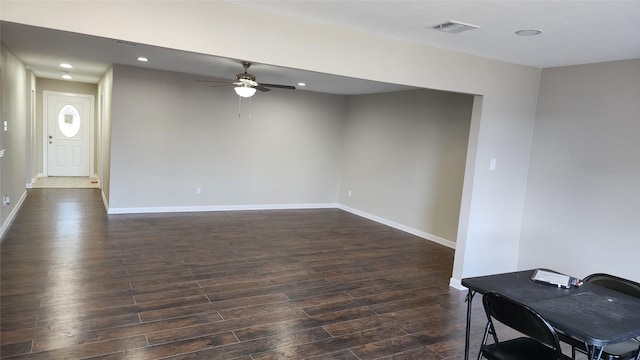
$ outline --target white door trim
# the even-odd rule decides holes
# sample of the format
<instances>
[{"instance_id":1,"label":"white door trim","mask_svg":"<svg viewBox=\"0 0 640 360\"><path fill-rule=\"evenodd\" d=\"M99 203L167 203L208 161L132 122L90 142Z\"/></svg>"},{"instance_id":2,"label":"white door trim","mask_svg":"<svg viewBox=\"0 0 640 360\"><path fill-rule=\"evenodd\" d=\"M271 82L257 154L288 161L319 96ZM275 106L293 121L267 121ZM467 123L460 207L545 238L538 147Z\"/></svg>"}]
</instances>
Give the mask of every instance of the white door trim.
<instances>
[{"instance_id":1,"label":"white door trim","mask_svg":"<svg viewBox=\"0 0 640 360\"><path fill-rule=\"evenodd\" d=\"M88 99L90 102L90 119L89 124L90 128L89 145L90 152L89 159L89 174L86 176L91 176L95 173L94 168L94 128L95 114L94 105L95 99L94 95L62 92L43 90L43 121L42 130L43 139L42 137L43 151L43 176L47 177L48 171L48 128L49 124L48 113L48 96L64 96Z\"/></svg>"}]
</instances>

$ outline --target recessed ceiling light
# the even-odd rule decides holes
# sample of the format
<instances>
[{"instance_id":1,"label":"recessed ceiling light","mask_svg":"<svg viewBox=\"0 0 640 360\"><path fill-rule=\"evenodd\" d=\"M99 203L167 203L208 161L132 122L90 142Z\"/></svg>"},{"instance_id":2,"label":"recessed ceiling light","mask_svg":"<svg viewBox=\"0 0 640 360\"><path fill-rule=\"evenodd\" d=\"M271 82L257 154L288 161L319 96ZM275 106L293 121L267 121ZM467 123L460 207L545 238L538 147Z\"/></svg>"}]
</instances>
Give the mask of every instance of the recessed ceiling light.
<instances>
[{"instance_id":1,"label":"recessed ceiling light","mask_svg":"<svg viewBox=\"0 0 640 360\"><path fill-rule=\"evenodd\" d=\"M61 63L59 66L66 69L70 69L74 67L73 66L67 63Z\"/></svg>"},{"instance_id":2,"label":"recessed ceiling light","mask_svg":"<svg viewBox=\"0 0 640 360\"><path fill-rule=\"evenodd\" d=\"M139 57L136 59L140 62L147 62L149 61L148 58L144 57Z\"/></svg>"},{"instance_id":3,"label":"recessed ceiling light","mask_svg":"<svg viewBox=\"0 0 640 360\"><path fill-rule=\"evenodd\" d=\"M542 33L542 30L536 29L522 29L524 30L519 30L514 33L520 36L534 36L538 35Z\"/></svg>"},{"instance_id":4,"label":"recessed ceiling light","mask_svg":"<svg viewBox=\"0 0 640 360\"><path fill-rule=\"evenodd\" d=\"M72 76L68 74L64 74L63 76L62 74L62 78L67 80L71 80L72 78Z\"/></svg>"},{"instance_id":5,"label":"recessed ceiling light","mask_svg":"<svg viewBox=\"0 0 640 360\"><path fill-rule=\"evenodd\" d=\"M300 82L296 85L303 87L306 86L306 83L302 82Z\"/></svg>"}]
</instances>

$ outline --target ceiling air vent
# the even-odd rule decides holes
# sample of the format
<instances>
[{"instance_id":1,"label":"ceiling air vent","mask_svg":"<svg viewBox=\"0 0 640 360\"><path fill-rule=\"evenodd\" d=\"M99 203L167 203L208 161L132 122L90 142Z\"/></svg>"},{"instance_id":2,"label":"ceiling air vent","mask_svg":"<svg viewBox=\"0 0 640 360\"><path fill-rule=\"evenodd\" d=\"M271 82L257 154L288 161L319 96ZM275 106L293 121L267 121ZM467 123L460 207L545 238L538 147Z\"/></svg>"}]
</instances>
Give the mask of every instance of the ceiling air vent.
<instances>
[{"instance_id":1,"label":"ceiling air vent","mask_svg":"<svg viewBox=\"0 0 640 360\"><path fill-rule=\"evenodd\" d=\"M131 47L135 47L137 45L136 43L123 40L114 40L114 44L119 45Z\"/></svg>"},{"instance_id":2,"label":"ceiling air vent","mask_svg":"<svg viewBox=\"0 0 640 360\"><path fill-rule=\"evenodd\" d=\"M449 21L444 23L433 26L432 25L432 29L444 32L456 34L462 32L479 28L479 26L468 24L463 23L455 21Z\"/></svg>"}]
</instances>

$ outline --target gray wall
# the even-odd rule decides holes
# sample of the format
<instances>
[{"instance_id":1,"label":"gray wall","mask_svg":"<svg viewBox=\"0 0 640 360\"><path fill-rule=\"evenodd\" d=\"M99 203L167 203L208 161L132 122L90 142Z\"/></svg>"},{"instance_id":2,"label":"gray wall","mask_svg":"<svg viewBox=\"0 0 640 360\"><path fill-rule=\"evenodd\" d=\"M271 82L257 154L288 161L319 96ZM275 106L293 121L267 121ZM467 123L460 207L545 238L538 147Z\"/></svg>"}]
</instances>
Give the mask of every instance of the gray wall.
<instances>
[{"instance_id":1,"label":"gray wall","mask_svg":"<svg viewBox=\"0 0 640 360\"><path fill-rule=\"evenodd\" d=\"M382 94L355 96L349 97L341 179L340 204L416 230L419 235L451 245L455 242L457 231L473 96L430 90L416 90Z\"/></svg>"},{"instance_id":2,"label":"gray wall","mask_svg":"<svg viewBox=\"0 0 640 360\"><path fill-rule=\"evenodd\" d=\"M348 210L401 225L423 236L455 246L473 96L429 90L358 96L340 96L298 91L275 90L268 93L260 93L238 106L238 98L230 87L212 88L195 81L194 76L115 65L114 72L109 207L109 212L188 211L247 208L342 206ZM355 196L346 196L350 188Z\"/></svg>"},{"instance_id":3,"label":"gray wall","mask_svg":"<svg viewBox=\"0 0 640 360\"><path fill-rule=\"evenodd\" d=\"M543 70L530 166L519 257L519 268L528 268L544 266L560 270L581 277L593 272L606 272L640 281L640 269L638 257L640 253L640 59L624 61L547 69Z\"/></svg>"},{"instance_id":4,"label":"gray wall","mask_svg":"<svg viewBox=\"0 0 640 360\"><path fill-rule=\"evenodd\" d=\"M268 93L260 93L242 103L241 116L238 116L238 98L231 87L213 88L199 82L192 76L125 66L114 66L111 135L111 189L109 201L110 212L137 211L195 210L220 206L307 206L316 204L334 206L337 202L342 131L346 102L343 96L319 94L301 91L274 90ZM196 194L196 187L201 187L202 194Z\"/></svg>"},{"instance_id":5,"label":"gray wall","mask_svg":"<svg viewBox=\"0 0 640 360\"><path fill-rule=\"evenodd\" d=\"M100 186L102 190L103 199L107 210L109 206L110 188L111 137L112 92L113 78L113 70L111 67L100 81L98 85L97 110L97 120L96 124L97 132L96 155L96 172L100 180Z\"/></svg>"},{"instance_id":6,"label":"gray wall","mask_svg":"<svg viewBox=\"0 0 640 360\"><path fill-rule=\"evenodd\" d=\"M4 154L0 159L0 197L10 197L11 203L7 206L3 206L0 202L0 236L4 234L9 223L16 213L21 201L26 196L25 185L28 164L27 157L27 139L29 116L30 79L22 62L16 57L2 44L0 48L1 89L0 144L0 151L4 149ZM4 121L8 123L7 131L2 130Z\"/></svg>"}]
</instances>

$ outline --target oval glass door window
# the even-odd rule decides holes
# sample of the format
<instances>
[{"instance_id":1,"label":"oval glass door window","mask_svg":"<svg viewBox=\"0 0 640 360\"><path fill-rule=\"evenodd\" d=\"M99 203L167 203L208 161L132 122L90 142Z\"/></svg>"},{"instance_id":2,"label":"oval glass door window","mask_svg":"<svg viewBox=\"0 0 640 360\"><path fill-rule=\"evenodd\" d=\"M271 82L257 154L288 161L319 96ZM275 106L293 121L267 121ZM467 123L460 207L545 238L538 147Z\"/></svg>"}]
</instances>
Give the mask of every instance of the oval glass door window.
<instances>
[{"instance_id":1,"label":"oval glass door window","mask_svg":"<svg viewBox=\"0 0 640 360\"><path fill-rule=\"evenodd\" d=\"M60 111L58 115L58 126L63 135L69 138L75 137L78 133L80 129L81 121L79 113L77 109L72 105L65 105Z\"/></svg>"}]
</instances>

